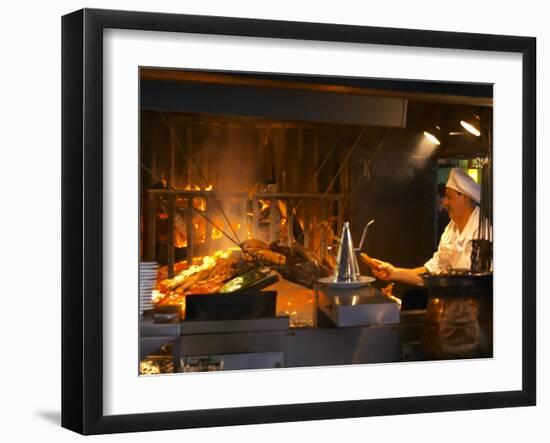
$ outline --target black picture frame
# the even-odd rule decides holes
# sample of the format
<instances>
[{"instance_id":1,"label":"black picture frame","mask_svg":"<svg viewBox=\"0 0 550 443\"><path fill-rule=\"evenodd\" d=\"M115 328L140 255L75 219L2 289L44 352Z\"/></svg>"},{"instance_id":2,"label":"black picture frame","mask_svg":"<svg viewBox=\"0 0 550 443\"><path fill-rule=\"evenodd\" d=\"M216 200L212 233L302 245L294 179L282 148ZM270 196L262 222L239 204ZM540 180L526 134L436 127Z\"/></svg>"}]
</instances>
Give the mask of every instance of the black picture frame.
<instances>
[{"instance_id":1,"label":"black picture frame","mask_svg":"<svg viewBox=\"0 0 550 443\"><path fill-rule=\"evenodd\" d=\"M63 16L62 21L62 426L83 434L96 434L295 421L523 406L536 405L536 38L525 37L292 22L236 18L85 9ZM522 120L523 197L522 210L523 231L522 260L522 388L516 391L494 392L300 404L294 404L106 416L103 411L102 341L103 227L103 176L102 119L103 31L108 28L236 36L278 38L336 42L496 51L522 54L523 75Z\"/></svg>"}]
</instances>

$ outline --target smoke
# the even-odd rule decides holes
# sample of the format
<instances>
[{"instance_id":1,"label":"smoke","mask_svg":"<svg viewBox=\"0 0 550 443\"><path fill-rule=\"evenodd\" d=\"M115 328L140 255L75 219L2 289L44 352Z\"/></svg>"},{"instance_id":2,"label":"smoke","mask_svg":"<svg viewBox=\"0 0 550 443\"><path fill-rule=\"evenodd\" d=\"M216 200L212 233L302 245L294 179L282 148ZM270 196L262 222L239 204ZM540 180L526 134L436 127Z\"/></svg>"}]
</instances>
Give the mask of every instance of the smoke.
<instances>
[{"instance_id":1,"label":"smoke","mask_svg":"<svg viewBox=\"0 0 550 443\"><path fill-rule=\"evenodd\" d=\"M412 181L419 172L426 168L437 147L422 135L414 135L414 136L401 139L398 143L404 143L399 148L395 145L379 158L373 163L373 168L383 175L384 180L390 180L396 184L403 184ZM391 174L387 174L387 169L391 169Z\"/></svg>"},{"instance_id":2,"label":"smoke","mask_svg":"<svg viewBox=\"0 0 550 443\"><path fill-rule=\"evenodd\" d=\"M411 141L409 153L403 155L400 165L396 168L394 177L396 181L403 182L413 180L416 174L426 168L430 159L438 147L439 146L435 144L422 135L416 135Z\"/></svg>"}]
</instances>

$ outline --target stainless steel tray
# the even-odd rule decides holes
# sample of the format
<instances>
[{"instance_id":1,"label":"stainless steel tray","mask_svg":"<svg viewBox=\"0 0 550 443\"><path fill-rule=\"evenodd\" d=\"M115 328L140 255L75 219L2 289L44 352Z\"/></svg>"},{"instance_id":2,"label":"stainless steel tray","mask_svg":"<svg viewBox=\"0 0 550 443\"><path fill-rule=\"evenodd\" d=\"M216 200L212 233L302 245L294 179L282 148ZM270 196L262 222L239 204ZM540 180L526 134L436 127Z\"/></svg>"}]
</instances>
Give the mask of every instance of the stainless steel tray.
<instances>
[{"instance_id":1,"label":"stainless steel tray","mask_svg":"<svg viewBox=\"0 0 550 443\"><path fill-rule=\"evenodd\" d=\"M318 282L327 286L340 289L354 289L367 286L376 280L374 277L368 276L360 276L358 281L350 282L342 282L336 281L336 277L332 276L328 277L319 278Z\"/></svg>"}]
</instances>

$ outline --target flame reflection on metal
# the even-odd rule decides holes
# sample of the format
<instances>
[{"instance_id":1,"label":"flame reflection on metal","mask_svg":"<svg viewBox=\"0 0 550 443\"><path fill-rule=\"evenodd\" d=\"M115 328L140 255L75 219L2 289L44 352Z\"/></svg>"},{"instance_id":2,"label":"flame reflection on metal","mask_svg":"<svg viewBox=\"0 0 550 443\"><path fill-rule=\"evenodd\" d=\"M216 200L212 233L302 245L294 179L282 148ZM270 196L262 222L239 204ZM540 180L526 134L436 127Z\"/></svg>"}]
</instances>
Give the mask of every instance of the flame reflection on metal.
<instances>
[{"instance_id":1,"label":"flame reflection on metal","mask_svg":"<svg viewBox=\"0 0 550 443\"><path fill-rule=\"evenodd\" d=\"M342 230L340 246L337 257L336 280L338 282L357 282L360 275L358 264L349 227L349 222L345 222Z\"/></svg>"}]
</instances>

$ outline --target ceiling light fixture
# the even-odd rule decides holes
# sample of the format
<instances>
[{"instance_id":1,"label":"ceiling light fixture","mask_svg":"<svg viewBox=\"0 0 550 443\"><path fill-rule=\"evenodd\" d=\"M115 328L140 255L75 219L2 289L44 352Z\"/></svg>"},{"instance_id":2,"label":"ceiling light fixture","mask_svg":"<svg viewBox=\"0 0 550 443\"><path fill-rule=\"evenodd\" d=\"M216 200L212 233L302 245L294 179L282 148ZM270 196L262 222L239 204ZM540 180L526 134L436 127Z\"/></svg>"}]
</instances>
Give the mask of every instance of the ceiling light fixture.
<instances>
[{"instance_id":1,"label":"ceiling light fixture","mask_svg":"<svg viewBox=\"0 0 550 443\"><path fill-rule=\"evenodd\" d=\"M479 116L475 115L475 119L465 120L461 120L460 123L462 127L475 136L478 137L481 135L480 129L480 125Z\"/></svg>"},{"instance_id":2,"label":"ceiling light fixture","mask_svg":"<svg viewBox=\"0 0 550 443\"><path fill-rule=\"evenodd\" d=\"M436 145L440 145L441 143L437 137L433 134L427 131L424 131L423 134L428 140Z\"/></svg>"}]
</instances>

